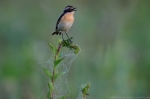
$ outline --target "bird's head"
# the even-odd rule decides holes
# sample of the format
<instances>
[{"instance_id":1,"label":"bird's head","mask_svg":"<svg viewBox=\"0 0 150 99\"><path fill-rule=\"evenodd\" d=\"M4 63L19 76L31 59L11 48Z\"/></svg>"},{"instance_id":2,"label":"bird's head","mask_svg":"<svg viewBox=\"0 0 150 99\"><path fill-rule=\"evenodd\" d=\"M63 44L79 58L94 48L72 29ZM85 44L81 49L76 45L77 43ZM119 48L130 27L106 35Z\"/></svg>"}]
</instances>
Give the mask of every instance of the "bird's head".
<instances>
[{"instance_id":1,"label":"bird's head","mask_svg":"<svg viewBox=\"0 0 150 99\"><path fill-rule=\"evenodd\" d=\"M76 8L70 5L69 5L65 7L64 12L68 13L66 12L72 12L77 11Z\"/></svg>"}]
</instances>

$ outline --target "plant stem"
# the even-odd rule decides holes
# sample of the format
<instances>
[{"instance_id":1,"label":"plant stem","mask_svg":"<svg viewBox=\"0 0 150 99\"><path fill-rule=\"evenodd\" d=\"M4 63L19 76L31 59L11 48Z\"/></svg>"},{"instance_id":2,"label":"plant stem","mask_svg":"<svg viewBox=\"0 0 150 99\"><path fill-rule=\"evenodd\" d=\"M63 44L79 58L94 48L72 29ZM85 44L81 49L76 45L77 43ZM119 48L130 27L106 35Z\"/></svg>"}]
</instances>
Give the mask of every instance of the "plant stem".
<instances>
[{"instance_id":1,"label":"plant stem","mask_svg":"<svg viewBox=\"0 0 150 99\"><path fill-rule=\"evenodd\" d=\"M57 49L57 53L56 51L54 58L55 56L54 61L54 62L58 60L56 59L60 51L60 49L62 45L62 43L60 43ZM54 85L54 80L55 68L53 66L53 70L52 81L53 87ZM54 99L54 91L50 93L51 95L50 99Z\"/></svg>"},{"instance_id":2,"label":"plant stem","mask_svg":"<svg viewBox=\"0 0 150 99\"><path fill-rule=\"evenodd\" d=\"M56 58L57 56L60 51L60 49L62 45L62 43L60 43L58 47L56 54L55 52L55 57L54 61L56 61Z\"/></svg>"}]
</instances>

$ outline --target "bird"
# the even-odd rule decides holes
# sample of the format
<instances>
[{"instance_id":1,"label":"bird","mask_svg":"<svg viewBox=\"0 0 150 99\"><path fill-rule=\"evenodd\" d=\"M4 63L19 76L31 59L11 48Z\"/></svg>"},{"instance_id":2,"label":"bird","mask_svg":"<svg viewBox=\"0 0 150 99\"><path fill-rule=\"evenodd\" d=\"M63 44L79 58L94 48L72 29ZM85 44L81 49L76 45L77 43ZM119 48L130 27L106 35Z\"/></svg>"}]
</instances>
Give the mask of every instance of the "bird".
<instances>
[{"instance_id":1,"label":"bird","mask_svg":"<svg viewBox=\"0 0 150 99\"><path fill-rule=\"evenodd\" d=\"M74 22L74 12L77 11L76 7L74 7L70 5L69 5L65 7L63 12L58 19L56 25L55 30L56 31L51 34L54 35L62 35L62 39L64 40L63 35L64 32L67 36L69 40L69 37L67 33L68 31L72 26Z\"/></svg>"}]
</instances>

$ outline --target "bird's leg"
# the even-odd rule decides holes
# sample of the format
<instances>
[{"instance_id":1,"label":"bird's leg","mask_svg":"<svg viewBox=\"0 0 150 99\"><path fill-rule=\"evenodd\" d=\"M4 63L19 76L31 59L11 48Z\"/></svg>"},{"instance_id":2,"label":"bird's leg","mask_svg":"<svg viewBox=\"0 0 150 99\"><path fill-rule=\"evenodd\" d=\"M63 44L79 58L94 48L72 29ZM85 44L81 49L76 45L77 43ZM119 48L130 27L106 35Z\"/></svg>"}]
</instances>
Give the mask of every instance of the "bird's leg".
<instances>
[{"instance_id":1,"label":"bird's leg","mask_svg":"<svg viewBox=\"0 0 150 99\"><path fill-rule=\"evenodd\" d=\"M62 32L60 30L58 34L61 35Z\"/></svg>"},{"instance_id":2,"label":"bird's leg","mask_svg":"<svg viewBox=\"0 0 150 99\"><path fill-rule=\"evenodd\" d=\"M62 39L64 42L63 34L62 32Z\"/></svg>"},{"instance_id":3,"label":"bird's leg","mask_svg":"<svg viewBox=\"0 0 150 99\"><path fill-rule=\"evenodd\" d=\"M66 32L64 33L67 35L68 39L70 39Z\"/></svg>"},{"instance_id":4,"label":"bird's leg","mask_svg":"<svg viewBox=\"0 0 150 99\"><path fill-rule=\"evenodd\" d=\"M67 33L65 31L66 36L67 34L68 39L70 39L70 42L72 43L71 38L69 38L69 37Z\"/></svg>"}]
</instances>

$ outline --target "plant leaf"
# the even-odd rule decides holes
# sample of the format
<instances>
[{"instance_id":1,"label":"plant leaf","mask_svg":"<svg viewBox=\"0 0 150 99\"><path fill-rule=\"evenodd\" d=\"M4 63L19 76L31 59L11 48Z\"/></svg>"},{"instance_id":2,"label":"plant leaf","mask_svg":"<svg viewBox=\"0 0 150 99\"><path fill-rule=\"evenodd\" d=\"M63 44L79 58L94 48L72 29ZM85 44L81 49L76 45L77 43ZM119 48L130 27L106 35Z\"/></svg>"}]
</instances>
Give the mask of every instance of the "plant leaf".
<instances>
[{"instance_id":1,"label":"plant leaf","mask_svg":"<svg viewBox=\"0 0 150 99\"><path fill-rule=\"evenodd\" d=\"M48 90L47 95L47 99L50 99L51 95L50 94L50 90Z\"/></svg>"},{"instance_id":2,"label":"plant leaf","mask_svg":"<svg viewBox=\"0 0 150 99\"><path fill-rule=\"evenodd\" d=\"M90 85L90 83L88 83L83 85L82 85L81 89L83 97L84 98L86 98L87 95L90 95L88 93Z\"/></svg>"},{"instance_id":3,"label":"plant leaf","mask_svg":"<svg viewBox=\"0 0 150 99\"><path fill-rule=\"evenodd\" d=\"M69 95L64 95L66 96L63 96L57 99L67 99L65 98Z\"/></svg>"},{"instance_id":4,"label":"plant leaf","mask_svg":"<svg viewBox=\"0 0 150 99\"><path fill-rule=\"evenodd\" d=\"M54 54L56 50L54 46L49 43L48 44L52 50L53 52Z\"/></svg>"},{"instance_id":5,"label":"plant leaf","mask_svg":"<svg viewBox=\"0 0 150 99\"><path fill-rule=\"evenodd\" d=\"M54 88L53 83L51 82L49 82L48 85L50 92L53 92Z\"/></svg>"},{"instance_id":6,"label":"plant leaf","mask_svg":"<svg viewBox=\"0 0 150 99\"><path fill-rule=\"evenodd\" d=\"M48 69L44 68L43 67L44 72L48 75L51 80L52 80L52 75L49 71Z\"/></svg>"},{"instance_id":7,"label":"plant leaf","mask_svg":"<svg viewBox=\"0 0 150 99\"><path fill-rule=\"evenodd\" d=\"M66 97L67 96L63 96L59 98L57 99L65 99Z\"/></svg>"},{"instance_id":8,"label":"plant leaf","mask_svg":"<svg viewBox=\"0 0 150 99\"><path fill-rule=\"evenodd\" d=\"M55 67L65 58L60 58L62 59L58 59L58 60L54 62L54 67Z\"/></svg>"},{"instance_id":9,"label":"plant leaf","mask_svg":"<svg viewBox=\"0 0 150 99\"><path fill-rule=\"evenodd\" d=\"M74 49L74 53L77 54L82 50L76 45L73 45L72 43L71 48Z\"/></svg>"},{"instance_id":10,"label":"plant leaf","mask_svg":"<svg viewBox=\"0 0 150 99\"><path fill-rule=\"evenodd\" d=\"M66 73L64 72L60 72L62 73L56 73L54 76L54 81L58 78L64 74Z\"/></svg>"}]
</instances>

